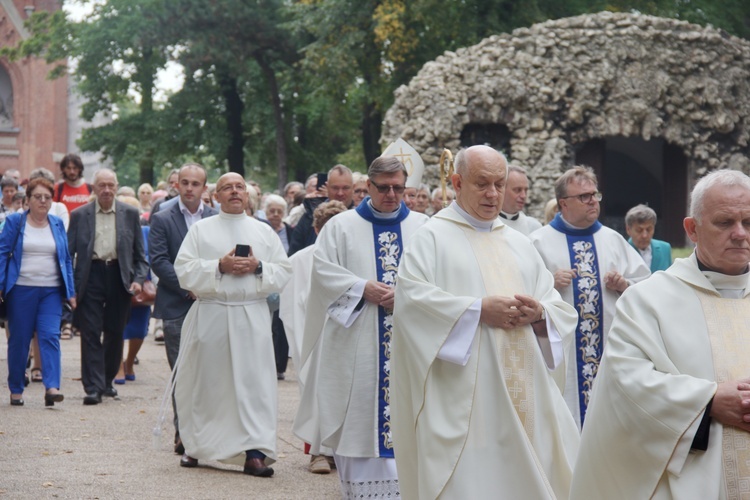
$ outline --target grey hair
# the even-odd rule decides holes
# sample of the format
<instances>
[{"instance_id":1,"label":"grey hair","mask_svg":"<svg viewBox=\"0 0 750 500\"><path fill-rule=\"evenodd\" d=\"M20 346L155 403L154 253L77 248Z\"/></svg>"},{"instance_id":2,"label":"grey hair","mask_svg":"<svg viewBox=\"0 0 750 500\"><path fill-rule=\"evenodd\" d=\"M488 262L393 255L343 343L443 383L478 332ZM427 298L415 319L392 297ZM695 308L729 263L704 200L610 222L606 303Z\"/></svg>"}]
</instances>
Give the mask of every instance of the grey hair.
<instances>
[{"instance_id":1,"label":"grey hair","mask_svg":"<svg viewBox=\"0 0 750 500\"><path fill-rule=\"evenodd\" d=\"M421 183L423 184L420 184L417 190L417 192L423 191L427 192L428 196L432 195L431 194L431 192L430 188L427 184Z\"/></svg>"},{"instance_id":2,"label":"grey hair","mask_svg":"<svg viewBox=\"0 0 750 500\"><path fill-rule=\"evenodd\" d=\"M527 177L528 177L528 174L525 168L522 167L514 164L509 164L508 167L508 171L509 173L513 172L521 174Z\"/></svg>"},{"instance_id":3,"label":"grey hair","mask_svg":"<svg viewBox=\"0 0 750 500\"><path fill-rule=\"evenodd\" d=\"M596 186L598 186L598 182L595 174L591 168L587 166L574 166L573 168L569 169L560 176L555 182L554 188L555 190L555 196L558 201L567 196L567 189L570 184L574 183L580 183L586 181L590 181Z\"/></svg>"},{"instance_id":4,"label":"grey hair","mask_svg":"<svg viewBox=\"0 0 750 500\"><path fill-rule=\"evenodd\" d=\"M358 172L354 172L353 175L353 184L355 185L359 183L365 182L368 180L368 176L365 174Z\"/></svg>"},{"instance_id":5,"label":"grey hair","mask_svg":"<svg viewBox=\"0 0 750 500\"><path fill-rule=\"evenodd\" d=\"M629 210L626 214L625 219L625 223L627 227L630 227L634 224L638 224L651 223L655 225L657 221L657 214L653 209L643 204L639 204Z\"/></svg>"},{"instance_id":6,"label":"grey hair","mask_svg":"<svg viewBox=\"0 0 750 500\"><path fill-rule=\"evenodd\" d=\"M311 174L307 179L304 186L306 190L310 185L314 179L317 180L317 174Z\"/></svg>"},{"instance_id":7,"label":"grey hair","mask_svg":"<svg viewBox=\"0 0 750 500\"><path fill-rule=\"evenodd\" d=\"M132 187L126 186L121 186L117 191L117 195L120 196L125 196L129 197L136 198L136 194Z\"/></svg>"},{"instance_id":8,"label":"grey hair","mask_svg":"<svg viewBox=\"0 0 750 500\"><path fill-rule=\"evenodd\" d=\"M30 172L29 176L29 180L36 178L43 178L48 180L54 184L55 182L55 177L53 173L49 170L45 168L41 167L35 169Z\"/></svg>"},{"instance_id":9,"label":"grey hair","mask_svg":"<svg viewBox=\"0 0 750 500\"><path fill-rule=\"evenodd\" d=\"M377 176L383 174L389 174L399 172L403 172L405 180L408 176L408 171L401 161L399 161L396 157L390 156L380 156L373 161L370 166L367 174L369 179L372 179Z\"/></svg>"},{"instance_id":10,"label":"grey hair","mask_svg":"<svg viewBox=\"0 0 750 500\"><path fill-rule=\"evenodd\" d=\"M750 177L743 173L736 170L723 169L714 171L701 178L695 186L691 194L690 207L690 216L700 223L701 221L705 196L708 190L716 186L727 188L737 186L742 187L750 191Z\"/></svg>"},{"instance_id":11,"label":"grey hair","mask_svg":"<svg viewBox=\"0 0 750 500\"><path fill-rule=\"evenodd\" d=\"M92 184L96 184L97 181L101 174L107 172L111 173L114 177L115 181L115 184L119 184L116 172L114 170L105 167L98 170L94 173L92 180Z\"/></svg>"},{"instance_id":12,"label":"grey hair","mask_svg":"<svg viewBox=\"0 0 750 500\"><path fill-rule=\"evenodd\" d=\"M285 199L279 195L275 194L268 194L265 198L263 205L263 210L266 211L270 205L274 204L282 206L285 212L287 208L287 203Z\"/></svg>"},{"instance_id":13,"label":"grey hair","mask_svg":"<svg viewBox=\"0 0 750 500\"><path fill-rule=\"evenodd\" d=\"M508 161L506 156L502 152L488 146L478 145L460 149L454 159L454 169L456 173L462 176L466 175L468 170L468 161L466 157L468 151L473 148L481 147L490 149L496 152L503 160L506 166L505 172L506 174L506 181L509 173Z\"/></svg>"},{"instance_id":14,"label":"grey hair","mask_svg":"<svg viewBox=\"0 0 750 500\"><path fill-rule=\"evenodd\" d=\"M431 197L432 199L441 198L442 198L442 188L440 187L436 187L436 188L432 190ZM446 187L446 191L447 195L453 199L455 198L455 193L452 188L448 187Z\"/></svg>"},{"instance_id":15,"label":"grey hair","mask_svg":"<svg viewBox=\"0 0 750 500\"><path fill-rule=\"evenodd\" d=\"M296 181L292 181L287 183L284 187L283 192L285 196L291 188L294 187L299 187L300 189L304 189L304 185L300 182Z\"/></svg>"}]
</instances>

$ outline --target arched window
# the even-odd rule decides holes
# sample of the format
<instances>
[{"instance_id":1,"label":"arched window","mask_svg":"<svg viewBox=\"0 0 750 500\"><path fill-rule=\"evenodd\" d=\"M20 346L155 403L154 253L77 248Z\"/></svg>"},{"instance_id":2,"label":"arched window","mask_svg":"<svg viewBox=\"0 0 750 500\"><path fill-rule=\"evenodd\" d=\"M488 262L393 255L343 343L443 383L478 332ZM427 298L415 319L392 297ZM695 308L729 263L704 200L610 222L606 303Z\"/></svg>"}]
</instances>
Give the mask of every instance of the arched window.
<instances>
[{"instance_id":1,"label":"arched window","mask_svg":"<svg viewBox=\"0 0 750 500\"><path fill-rule=\"evenodd\" d=\"M9 129L13 127L13 90L10 76L5 67L0 64L0 129Z\"/></svg>"}]
</instances>

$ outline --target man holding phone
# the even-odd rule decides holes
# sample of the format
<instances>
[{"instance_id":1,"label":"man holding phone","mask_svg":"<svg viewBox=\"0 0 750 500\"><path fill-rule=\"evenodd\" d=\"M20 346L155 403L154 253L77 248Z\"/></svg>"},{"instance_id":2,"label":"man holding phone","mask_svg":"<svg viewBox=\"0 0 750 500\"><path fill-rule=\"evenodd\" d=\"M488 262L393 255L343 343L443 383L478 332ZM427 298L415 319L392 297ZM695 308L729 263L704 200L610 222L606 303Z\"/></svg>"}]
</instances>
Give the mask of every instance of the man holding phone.
<instances>
[{"instance_id":1,"label":"man holding phone","mask_svg":"<svg viewBox=\"0 0 750 500\"><path fill-rule=\"evenodd\" d=\"M179 464L184 467L196 467L199 460L215 460L244 466L244 474L268 478L274 471L269 466L276 458L277 397L271 322L266 303L267 296L282 289L290 277L291 266L280 240L271 227L246 215L244 211L248 196L245 181L238 173L227 173L217 181L216 194L221 210L218 216L198 221L191 227L175 260L174 269L181 287L198 297L184 320L179 356L175 372L175 400L180 419L180 435L186 451Z\"/></svg>"},{"instance_id":2,"label":"man holding phone","mask_svg":"<svg viewBox=\"0 0 750 500\"><path fill-rule=\"evenodd\" d=\"M305 212L295 227L289 247L289 256L293 255L294 253L315 243L317 236L312 225L314 209L326 199L339 201L349 208L353 208L353 177L352 172L348 167L339 164L330 169L327 174L323 173L317 174L317 188L314 194L304 200Z\"/></svg>"}]
</instances>

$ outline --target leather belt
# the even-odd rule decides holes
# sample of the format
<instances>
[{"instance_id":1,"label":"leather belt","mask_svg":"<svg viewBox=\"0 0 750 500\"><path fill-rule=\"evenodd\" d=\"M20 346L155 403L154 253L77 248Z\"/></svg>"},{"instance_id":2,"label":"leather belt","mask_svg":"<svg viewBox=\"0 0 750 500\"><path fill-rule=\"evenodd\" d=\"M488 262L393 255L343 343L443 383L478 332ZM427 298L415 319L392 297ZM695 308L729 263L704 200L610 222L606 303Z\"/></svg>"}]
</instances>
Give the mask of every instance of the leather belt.
<instances>
[{"instance_id":1,"label":"leather belt","mask_svg":"<svg viewBox=\"0 0 750 500\"><path fill-rule=\"evenodd\" d=\"M96 263L100 263L106 266L113 266L118 264L118 259L109 259L105 260L101 259L94 259L93 262Z\"/></svg>"}]
</instances>

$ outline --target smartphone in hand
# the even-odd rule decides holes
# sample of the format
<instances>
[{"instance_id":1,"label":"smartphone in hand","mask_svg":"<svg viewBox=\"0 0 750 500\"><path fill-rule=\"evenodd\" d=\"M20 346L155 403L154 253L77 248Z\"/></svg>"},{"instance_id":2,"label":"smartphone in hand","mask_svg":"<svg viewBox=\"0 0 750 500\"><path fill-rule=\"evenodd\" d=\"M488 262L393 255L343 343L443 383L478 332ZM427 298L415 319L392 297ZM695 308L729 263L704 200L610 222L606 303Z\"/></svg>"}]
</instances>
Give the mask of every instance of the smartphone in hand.
<instances>
[{"instance_id":1,"label":"smartphone in hand","mask_svg":"<svg viewBox=\"0 0 750 500\"><path fill-rule=\"evenodd\" d=\"M235 250L235 257L248 257L252 255L252 251L250 246L248 245L241 244L237 244Z\"/></svg>"},{"instance_id":2,"label":"smartphone in hand","mask_svg":"<svg viewBox=\"0 0 750 500\"><path fill-rule=\"evenodd\" d=\"M319 191L324 185L326 185L328 181L328 174L326 173L318 173L317 176L317 183L316 187Z\"/></svg>"}]
</instances>

